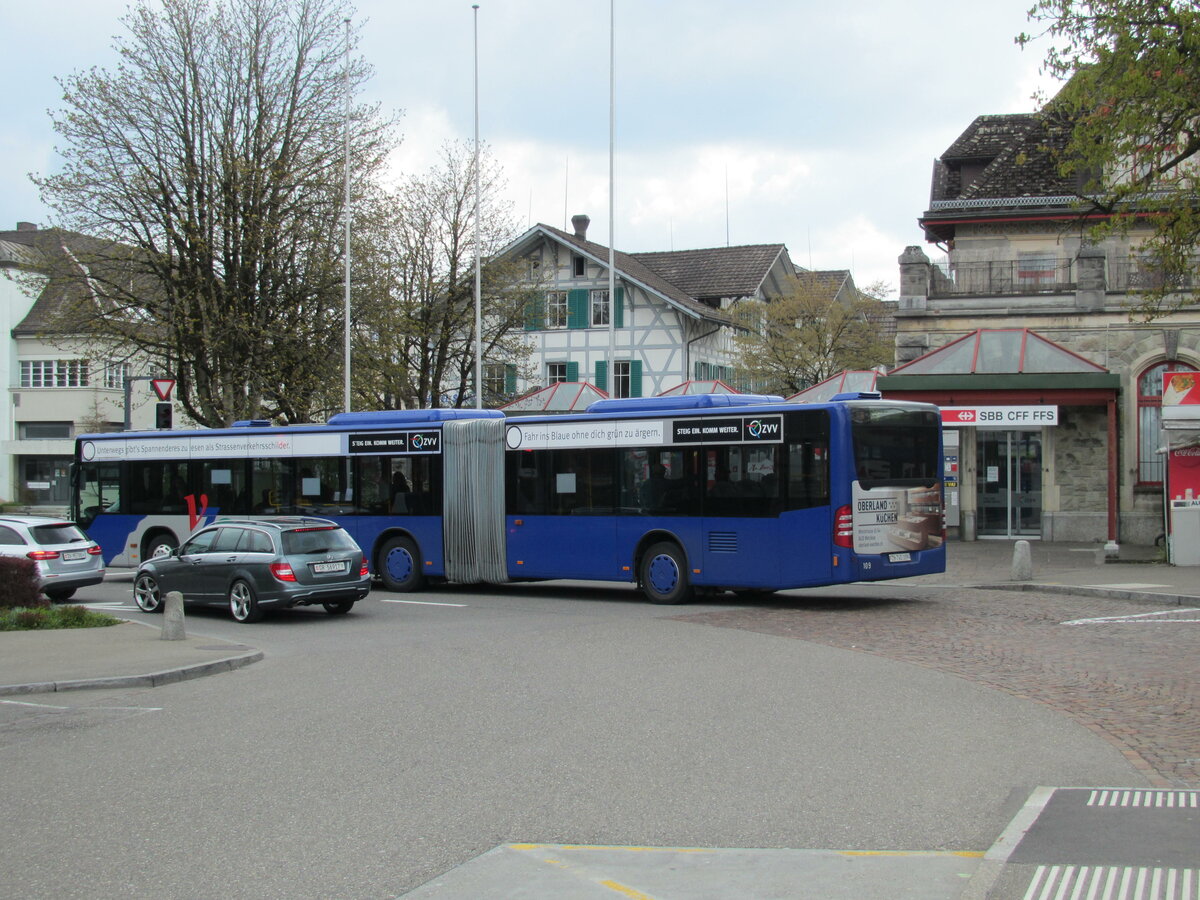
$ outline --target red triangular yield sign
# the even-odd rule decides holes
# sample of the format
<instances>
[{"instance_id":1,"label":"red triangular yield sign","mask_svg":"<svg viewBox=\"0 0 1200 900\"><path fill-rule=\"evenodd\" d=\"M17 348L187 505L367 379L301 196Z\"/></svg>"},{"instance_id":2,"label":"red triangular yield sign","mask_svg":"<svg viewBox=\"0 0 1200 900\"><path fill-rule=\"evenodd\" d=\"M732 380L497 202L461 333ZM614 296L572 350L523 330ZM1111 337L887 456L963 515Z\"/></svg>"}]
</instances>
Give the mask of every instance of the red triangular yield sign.
<instances>
[{"instance_id":1,"label":"red triangular yield sign","mask_svg":"<svg viewBox=\"0 0 1200 900\"><path fill-rule=\"evenodd\" d=\"M176 382L174 379L152 379L151 382L152 387L160 401L169 401L171 393Z\"/></svg>"}]
</instances>

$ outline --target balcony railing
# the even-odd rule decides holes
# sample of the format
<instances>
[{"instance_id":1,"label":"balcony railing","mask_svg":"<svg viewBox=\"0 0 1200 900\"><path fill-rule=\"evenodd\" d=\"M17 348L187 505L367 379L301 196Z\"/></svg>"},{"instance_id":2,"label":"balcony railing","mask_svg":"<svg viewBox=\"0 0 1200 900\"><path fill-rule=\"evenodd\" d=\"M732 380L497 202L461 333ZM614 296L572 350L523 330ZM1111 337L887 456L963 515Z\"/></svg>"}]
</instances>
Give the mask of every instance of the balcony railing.
<instances>
[{"instance_id":1,"label":"balcony railing","mask_svg":"<svg viewBox=\"0 0 1200 900\"><path fill-rule=\"evenodd\" d=\"M1007 259L983 261L945 262L937 264L934 269L931 295L937 297L964 295L1028 294L1073 292L1075 288L1071 260L1056 260L1048 259L1033 261Z\"/></svg>"},{"instance_id":2,"label":"balcony railing","mask_svg":"<svg viewBox=\"0 0 1200 900\"><path fill-rule=\"evenodd\" d=\"M1151 261L1137 257L1110 258L1107 262L1107 284L1110 291L1158 290L1166 285L1173 290L1192 291L1200 280L1196 274L1200 269L1200 257L1192 258L1188 272L1175 275L1167 275L1155 267Z\"/></svg>"},{"instance_id":3,"label":"balcony railing","mask_svg":"<svg viewBox=\"0 0 1200 900\"><path fill-rule=\"evenodd\" d=\"M966 295L1025 295L1074 293L1079 285L1079 261L1070 259L1008 259L981 261L941 261L934 264L930 296L943 298ZM1200 256L1193 259L1190 271L1181 275L1166 276L1145 258L1133 256L1107 258L1104 262L1104 283L1084 284L1083 287L1101 287L1110 293L1136 292L1161 288L1165 281L1172 290L1191 291L1200 288Z\"/></svg>"}]
</instances>

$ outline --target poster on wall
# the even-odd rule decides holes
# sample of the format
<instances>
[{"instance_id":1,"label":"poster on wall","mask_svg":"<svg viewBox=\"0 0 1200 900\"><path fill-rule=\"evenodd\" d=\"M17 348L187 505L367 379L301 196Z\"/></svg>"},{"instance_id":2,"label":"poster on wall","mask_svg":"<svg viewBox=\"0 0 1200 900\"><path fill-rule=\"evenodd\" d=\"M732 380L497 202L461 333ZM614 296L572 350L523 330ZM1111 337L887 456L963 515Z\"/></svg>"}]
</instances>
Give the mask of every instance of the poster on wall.
<instances>
[{"instance_id":1,"label":"poster on wall","mask_svg":"<svg viewBox=\"0 0 1200 900\"><path fill-rule=\"evenodd\" d=\"M1200 505L1200 373L1189 371L1177 371L1163 373L1162 417L1167 433L1167 490L1171 508Z\"/></svg>"},{"instance_id":2,"label":"poster on wall","mask_svg":"<svg viewBox=\"0 0 1200 900\"><path fill-rule=\"evenodd\" d=\"M942 497L940 485L929 488L901 489L897 488L865 489L856 480L853 492L853 541L855 552L863 554L886 554L909 553L941 546L943 542L942 533Z\"/></svg>"}]
</instances>

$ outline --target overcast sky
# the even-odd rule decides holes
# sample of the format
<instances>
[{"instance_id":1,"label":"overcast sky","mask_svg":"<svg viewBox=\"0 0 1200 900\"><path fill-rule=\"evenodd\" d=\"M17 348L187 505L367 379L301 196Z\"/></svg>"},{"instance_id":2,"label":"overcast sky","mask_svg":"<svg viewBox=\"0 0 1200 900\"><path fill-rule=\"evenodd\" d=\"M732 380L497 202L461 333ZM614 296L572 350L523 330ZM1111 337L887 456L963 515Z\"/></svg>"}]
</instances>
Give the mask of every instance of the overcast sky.
<instances>
[{"instance_id":1,"label":"overcast sky","mask_svg":"<svg viewBox=\"0 0 1200 900\"><path fill-rule=\"evenodd\" d=\"M850 269L860 287L879 280L898 286L897 258L906 245L924 243L915 221L928 204L931 164L977 115L1032 110L1043 46L1019 49L1012 38L1028 26L1028 0L981 0L962 4L901 0L615 0L616 247L631 252L783 242L798 265L819 269ZM504 168L518 226L543 222L561 227L572 213L591 215L590 239L609 243L609 0L479 0L480 132ZM46 110L61 106L55 77L94 66L111 67L126 0L46 0L0 5L0 31L6 38L0 73L5 89L0 144L0 230L25 220L48 225L50 217L27 176L56 170L55 139ZM377 68L366 98L403 113L394 171L414 174L431 166L443 141L473 137L472 0L359 0L355 22L363 24L362 54Z\"/></svg>"}]
</instances>

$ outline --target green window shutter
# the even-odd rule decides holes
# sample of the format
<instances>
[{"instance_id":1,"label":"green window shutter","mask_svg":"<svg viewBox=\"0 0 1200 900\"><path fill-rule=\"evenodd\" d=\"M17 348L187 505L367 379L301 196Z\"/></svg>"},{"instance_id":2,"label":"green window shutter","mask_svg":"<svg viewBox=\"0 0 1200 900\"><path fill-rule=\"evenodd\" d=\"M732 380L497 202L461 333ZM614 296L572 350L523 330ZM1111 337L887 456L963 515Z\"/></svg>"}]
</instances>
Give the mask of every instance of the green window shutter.
<instances>
[{"instance_id":1,"label":"green window shutter","mask_svg":"<svg viewBox=\"0 0 1200 900\"><path fill-rule=\"evenodd\" d=\"M573 329L587 328L589 324L589 291L585 289L573 289L568 292L568 328Z\"/></svg>"},{"instance_id":2,"label":"green window shutter","mask_svg":"<svg viewBox=\"0 0 1200 900\"><path fill-rule=\"evenodd\" d=\"M524 330L528 331L541 330L544 324L545 314L545 301L544 297L532 297L526 302Z\"/></svg>"},{"instance_id":3,"label":"green window shutter","mask_svg":"<svg viewBox=\"0 0 1200 900\"><path fill-rule=\"evenodd\" d=\"M516 392L516 365L506 363L504 366L504 390L506 394L511 394Z\"/></svg>"},{"instance_id":4,"label":"green window shutter","mask_svg":"<svg viewBox=\"0 0 1200 900\"><path fill-rule=\"evenodd\" d=\"M579 363L576 361L568 361L566 364L567 382L579 382Z\"/></svg>"},{"instance_id":5,"label":"green window shutter","mask_svg":"<svg viewBox=\"0 0 1200 900\"><path fill-rule=\"evenodd\" d=\"M616 329L624 327L624 287L616 287L616 300L614 312L615 318L614 320Z\"/></svg>"},{"instance_id":6,"label":"green window shutter","mask_svg":"<svg viewBox=\"0 0 1200 900\"><path fill-rule=\"evenodd\" d=\"M595 377L594 381L596 387L602 390L607 390L607 361L597 361L595 368Z\"/></svg>"},{"instance_id":7,"label":"green window shutter","mask_svg":"<svg viewBox=\"0 0 1200 900\"><path fill-rule=\"evenodd\" d=\"M630 360L630 397L642 397L642 360Z\"/></svg>"}]
</instances>

